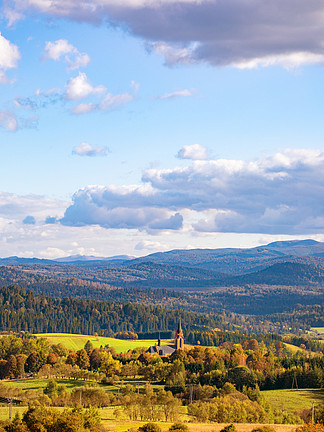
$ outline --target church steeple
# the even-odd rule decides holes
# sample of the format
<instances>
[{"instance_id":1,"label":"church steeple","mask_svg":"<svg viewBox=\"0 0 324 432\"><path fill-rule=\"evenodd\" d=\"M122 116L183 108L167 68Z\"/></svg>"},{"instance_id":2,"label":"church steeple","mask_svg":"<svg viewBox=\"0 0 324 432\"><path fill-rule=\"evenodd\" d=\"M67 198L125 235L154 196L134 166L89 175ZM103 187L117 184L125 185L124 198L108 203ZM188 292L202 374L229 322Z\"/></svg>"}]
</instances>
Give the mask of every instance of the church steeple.
<instances>
[{"instance_id":1,"label":"church steeple","mask_svg":"<svg viewBox=\"0 0 324 432\"><path fill-rule=\"evenodd\" d=\"M182 328L181 323L181 318L180 318L178 323L178 327L175 336L175 346L176 350L184 350L184 340Z\"/></svg>"},{"instance_id":2,"label":"church steeple","mask_svg":"<svg viewBox=\"0 0 324 432\"><path fill-rule=\"evenodd\" d=\"M181 323L181 319L180 317L178 324L177 333L179 333L179 335L182 331Z\"/></svg>"}]
</instances>

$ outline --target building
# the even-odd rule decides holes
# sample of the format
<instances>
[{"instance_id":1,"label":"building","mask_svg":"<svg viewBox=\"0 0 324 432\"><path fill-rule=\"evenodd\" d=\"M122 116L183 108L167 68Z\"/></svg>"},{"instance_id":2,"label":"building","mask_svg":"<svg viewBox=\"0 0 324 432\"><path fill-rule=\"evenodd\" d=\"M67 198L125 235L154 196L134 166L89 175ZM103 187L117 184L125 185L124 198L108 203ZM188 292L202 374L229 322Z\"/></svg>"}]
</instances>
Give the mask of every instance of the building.
<instances>
[{"instance_id":1,"label":"building","mask_svg":"<svg viewBox=\"0 0 324 432\"><path fill-rule=\"evenodd\" d=\"M157 354L160 356L168 356L170 355L177 350L184 350L184 340L183 333L181 325L181 320L179 320L177 330L175 334L174 345L161 345L161 341L159 336L158 343L153 346L150 346L148 350L145 352L152 354Z\"/></svg>"}]
</instances>

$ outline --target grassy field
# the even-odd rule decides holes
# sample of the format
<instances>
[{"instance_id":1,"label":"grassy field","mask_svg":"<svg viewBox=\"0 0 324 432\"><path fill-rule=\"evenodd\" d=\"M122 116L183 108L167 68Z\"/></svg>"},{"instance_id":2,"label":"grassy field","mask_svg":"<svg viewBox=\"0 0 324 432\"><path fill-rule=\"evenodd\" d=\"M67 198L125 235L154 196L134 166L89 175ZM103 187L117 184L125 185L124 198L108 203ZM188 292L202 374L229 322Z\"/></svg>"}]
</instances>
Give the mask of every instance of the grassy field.
<instances>
[{"instance_id":1,"label":"grassy field","mask_svg":"<svg viewBox=\"0 0 324 432\"><path fill-rule=\"evenodd\" d=\"M310 329L312 330L311 331L317 332L318 333L324 336L324 327L314 327Z\"/></svg>"},{"instance_id":2,"label":"grassy field","mask_svg":"<svg viewBox=\"0 0 324 432\"><path fill-rule=\"evenodd\" d=\"M314 390L284 390L264 391L262 393L273 408L284 409L291 412L295 412L306 408L311 408L312 402L319 403L324 401L324 390L312 389ZM108 431L125 432L131 428L137 428L144 423L139 421L133 422L128 419L126 415L120 407L111 406L99 409L102 421ZM24 391L43 389L48 384L48 379L28 379L26 380L19 380L4 382L6 386L18 388ZM183 406L182 411L181 420L187 423L189 427L189 432L219 432L224 426L224 424L199 424L190 422L190 418L186 413L186 408ZM64 384L67 390L71 392L74 387L87 385L88 383L84 381L57 380L59 385ZM278 432L291 432L295 430L297 426L289 425L270 425ZM257 425L253 424L236 424L237 432L251 432ZM0 420L8 419L9 411L8 406L0 406ZM17 412L20 416L28 408L13 406L13 415ZM169 429L171 423L159 422L163 432ZM107 392L116 391L117 387L113 386L103 386ZM116 407L118 411L117 419L115 413Z\"/></svg>"},{"instance_id":3,"label":"grassy field","mask_svg":"<svg viewBox=\"0 0 324 432\"><path fill-rule=\"evenodd\" d=\"M117 353L124 352L130 349L134 349L140 347L145 347L147 348L157 343L157 340L122 340L113 338L105 337L98 337L86 335L73 334L55 333L48 333L44 334L35 334L35 336L40 337L44 337L48 339L51 344L55 344L62 343L67 349L71 349L77 351L84 347L84 346L89 339L95 348L108 345L111 347L115 348ZM173 342L164 340L160 343L165 344L171 343Z\"/></svg>"},{"instance_id":4,"label":"grassy field","mask_svg":"<svg viewBox=\"0 0 324 432\"><path fill-rule=\"evenodd\" d=\"M284 346L294 353L299 351L302 352L306 352L306 350L291 344L285 343L284 342Z\"/></svg>"},{"instance_id":5,"label":"grassy field","mask_svg":"<svg viewBox=\"0 0 324 432\"><path fill-rule=\"evenodd\" d=\"M99 409L101 416L101 420L107 431L125 432L132 428L137 428L147 422L135 421L131 421L124 418L123 413L120 418L116 419L113 413L116 407L108 407L106 408ZM228 424L216 423L211 424L197 423L186 423L189 428L189 432L218 432ZM265 425L251 424L234 424L238 432L250 432L258 426L263 426ZM291 432L295 430L297 426L291 425L271 425L271 427L275 429L276 432ZM8 406L0 406L0 420L7 420L9 416L9 410ZM17 412L21 416L27 409L27 407L19 407L14 406L12 410L13 418ZM172 423L168 422L158 422L163 432L167 432ZM58 410L63 410L63 408L55 408Z\"/></svg>"},{"instance_id":6,"label":"grassy field","mask_svg":"<svg viewBox=\"0 0 324 432\"><path fill-rule=\"evenodd\" d=\"M24 391L44 389L48 385L49 379L38 378L40 379L33 379L17 380L5 381L3 382L7 387L20 389L20 390ZM72 380L56 379L58 385L64 385L67 392L71 392L75 387L85 386L90 384L94 384L83 380Z\"/></svg>"},{"instance_id":7,"label":"grassy field","mask_svg":"<svg viewBox=\"0 0 324 432\"><path fill-rule=\"evenodd\" d=\"M312 407L312 403L315 402L315 405L322 404L324 403L324 389L310 389L292 390L284 389L282 390L278 390L262 391L262 395L266 398L266 401L270 404L272 408L277 409L283 409L293 413L295 413L304 409L309 409Z\"/></svg>"}]
</instances>

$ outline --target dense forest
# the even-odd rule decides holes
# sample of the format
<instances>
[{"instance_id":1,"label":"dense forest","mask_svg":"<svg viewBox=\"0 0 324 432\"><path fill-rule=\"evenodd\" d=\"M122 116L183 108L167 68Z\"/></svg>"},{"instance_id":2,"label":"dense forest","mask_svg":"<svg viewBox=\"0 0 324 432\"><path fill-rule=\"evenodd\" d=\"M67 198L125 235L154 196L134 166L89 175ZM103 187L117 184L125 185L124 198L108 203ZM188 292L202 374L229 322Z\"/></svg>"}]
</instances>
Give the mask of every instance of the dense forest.
<instances>
[{"instance_id":1,"label":"dense forest","mask_svg":"<svg viewBox=\"0 0 324 432\"><path fill-rule=\"evenodd\" d=\"M63 332L68 333L91 334L97 333L104 336L111 336L120 331L152 332L176 329L180 317L188 331L193 328L203 328L226 327L226 321L221 313L210 315L178 310L167 310L157 306L146 306L138 304L110 302L69 298L53 298L43 295L37 296L32 292L16 286L0 289L0 328L4 331L27 331L33 333L40 333Z\"/></svg>"},{"instance_id":2,"label":"dense forest","mask_svg":"<svg viewBox=\"0 0 324 432\"><path fill-rule=\"evenodd\" d=\"M108 273L113 271L117 273L121 270L103 268L99 271L83 267L68 265L38 265L10 266L0 266L0 287L16 284L31 289L37 294L43 294L61 298L69 296L100 300L141 303L147 305L160 305L164 308L173 309L181 308L190 311L209 312L225 310L243 314L269 314L292 311L302 305L319 305L323 303L324 297L324 286L312 285L299 285L293 286L258 284L254 283L238 285L199 287L196 279L190 280L193 286L168 288L158 288L151 285L152 279L148 279L150 272L140 272L138 267L132 270L132 282L127 282L128 286L122 287L111 285L106 277ZM160 278L159 267L155 266L155 280L159 280L159 286L168 286L168 280ZM291 267L285 264L286 277L289 278L289 274L298 275ZM152 265L145 264L146 271L149 268L153 269ZM276 275L276 281L280 283L280 277ZM123 273L125 277L130 277L129 273ZM196 277L202 270L197 270Z\"/></svg>"},{"instance_id":3,"label":"dense forest","mask_svg":"<svg viewBox=\"0 0 324 432\"><path fill-rule=\"evenodd\" d=\"M261 316L245 316L223 311L219 312L201 313L189 311L179 308L170 309L155 305L145 305L136 303L111 301L107 302L95 300L66 297L62 299L36 294L32 291L16 286L0 288L0 330L5 331L27 331L32 333L61 332L67 333L90 334L98 333L103 336L113 336L116 332L137 332L140 338L146 333L149 339L152 332L165 331L174 331L180 317L187 335L193 331L212 331L217 330L224 332L229 341L231 332L238 330L242 333L275 333L301 335L313 326L320 326L323 320L323 306L305 307L290 313ZM161 297L166 293L160 292Z\"/></svg>"}]
</instances>

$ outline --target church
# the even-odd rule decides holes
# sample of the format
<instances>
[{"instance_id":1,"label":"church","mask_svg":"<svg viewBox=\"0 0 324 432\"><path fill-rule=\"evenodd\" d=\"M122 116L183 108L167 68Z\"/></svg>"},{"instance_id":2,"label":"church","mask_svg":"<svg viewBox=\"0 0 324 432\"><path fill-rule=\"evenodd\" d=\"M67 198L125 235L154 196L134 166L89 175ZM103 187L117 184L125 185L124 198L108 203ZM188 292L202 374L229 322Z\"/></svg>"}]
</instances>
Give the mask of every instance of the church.
<instances>
[{"instance_id":1,"label":"church","mask_svg":"<svg viewBox=\"0 0 324 432\"><path fill-rule=\"evenodd\" d=\"M162 357L163 356L168 356L170 355L177 350L184 350L184 340L183 333L181 325L181 318L179 321L177 330L175 334L174 345L161 345L161 341L159 336L158 343L153 346L150 346L148 350L145 352L152 354L157 354Z\"/></svg>"}]
</instances>

